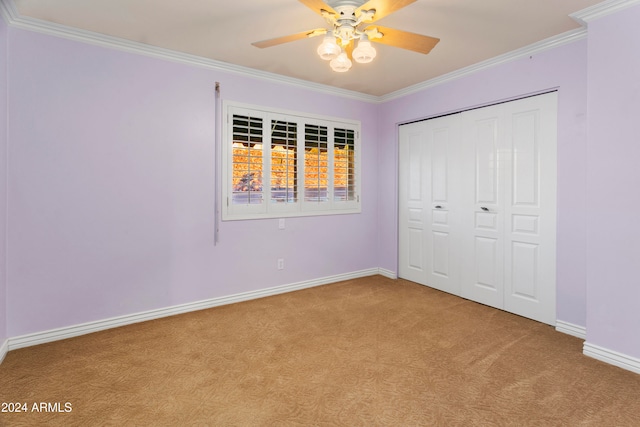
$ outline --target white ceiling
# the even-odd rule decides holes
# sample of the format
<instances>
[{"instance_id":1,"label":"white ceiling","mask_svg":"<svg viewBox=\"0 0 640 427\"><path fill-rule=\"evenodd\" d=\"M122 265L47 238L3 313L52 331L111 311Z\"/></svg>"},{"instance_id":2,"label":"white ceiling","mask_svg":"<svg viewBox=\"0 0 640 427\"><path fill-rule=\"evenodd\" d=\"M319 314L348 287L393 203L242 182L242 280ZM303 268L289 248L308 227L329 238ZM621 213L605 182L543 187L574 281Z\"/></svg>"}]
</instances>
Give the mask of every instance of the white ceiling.
<instances>
[{"instance_id":1,"label":"white ceiling","mask_svg":"<svg viewBox=\"0 0 640 427\"><path fill-rule=\"evenodd\" d=\"M265 49L256 48L250 43L327 26L323 18L297 0L192 0L180 2L173 0L13 0L20 15L195 55L214 60L375 96L382 96L562 34L581 27L570 15L598 3L603 0L420 0L375 22L379 25L440 38L440 43L427 55L375 43L378 55L371 64L356 64L346 73L336 73L315 53L322 37L309 38Z\"/></svg>"}]
</instances>

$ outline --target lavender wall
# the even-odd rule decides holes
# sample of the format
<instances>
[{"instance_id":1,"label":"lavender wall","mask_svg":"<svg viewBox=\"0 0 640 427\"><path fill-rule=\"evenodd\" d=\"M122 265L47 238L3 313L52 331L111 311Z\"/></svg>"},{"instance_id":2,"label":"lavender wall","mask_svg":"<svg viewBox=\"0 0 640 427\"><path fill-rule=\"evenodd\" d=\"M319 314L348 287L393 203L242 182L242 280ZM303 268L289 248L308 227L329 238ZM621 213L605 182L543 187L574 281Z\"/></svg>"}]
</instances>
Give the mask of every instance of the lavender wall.
<instances>
[{"instance_id":1,"label":"lavender wall","mask_svg":"<svg viewBox=\"0 0 640 427\"><path fill-rule=\"evenodd\" d=\"M9 224L8 333L11 337L184 303L377 267L375 230L377 222L376 164L376 105L226 73L174 63L10 28L11 46L9 57L11 126L9 131L8 212ZM278 230L277 220L222 222L219 245L214 247L214 81L221 82L223 99L361 120L363 149L362 214L286 219L286 230ZM277 272L276 259L283 256L287 269Z\"/></svg>"},{"instance_id":2,"label":"lavender wall","mask_svg":"<svg viewBox=\"0 0 640 427\"><path fill-rule=\"evenodd\" d=\"M6 182L6 163L7 141L7 48L8 44L7 39L8 30L5 21L0 16L0 348L8 337L7 324L7 293L6 270L6 215L7 211Z\"/></svg>"},{"instance_id":3,"label":"lavender wall","mask_svg":"<svg viewBox=\"0 0 640 427\"><path fill-rule=\"evenodd\" d=\"M557 300L557 319L584 327L586 323L585 300L585 235L586 107L586 65L587 41L582 40L529 57L490 68L384 104L381 109L379 122L380 146L378 167L380 194L396 194L397 160L397 123L435 116L556 88L559 92L558 143ZM379 198L379 266L397 272L397 200Z\"/></svg>"},{"instance_id":4,"label":"lavender wall","mask_svg":"<svg viewBox=\"0 0 640 427\"><path fill-rule=\"evenodd\" d=\"M640 359L640 282L638 271L640 256L640 192L639 188L640 178L640 141L638 129L638 118L640 113L640 32L637 27L640 20L640 6L635 6L602 18L589 24L588 74L589 106L587 196L589 203L587 218L587 342Z\"/></svg>"},{"instance_id":5,"label":"lavender wall","mask_svg":"<svg viewBox=\"0 0 640 427\"><path fill-rule=\"evenodd\" d=\"M0 265L9 275L0 274L0 345L9 337L237 293L376 267L397 271L397 124L554 89L559 89L557 319L586 327L590 343L640 358L638 301L640 292L634 268L640 253L636 208L640 205L636 113L640 107L639 33L634 28L640 17L640 6L591 22L587 39L501 65L408 96L376 105L228 73L178 64L7 27L0 19ZM277 229L277 220L222 222L220 245L214 247L214 81L221 82L223 99L361 120L363 132L363 214L286 219L286 230ZM276 258L286 258L286 270L276 271ZM593 209L587 199L616 209ZM590 115L587 143L587 106Z\"/></svg>"}]
</instances>

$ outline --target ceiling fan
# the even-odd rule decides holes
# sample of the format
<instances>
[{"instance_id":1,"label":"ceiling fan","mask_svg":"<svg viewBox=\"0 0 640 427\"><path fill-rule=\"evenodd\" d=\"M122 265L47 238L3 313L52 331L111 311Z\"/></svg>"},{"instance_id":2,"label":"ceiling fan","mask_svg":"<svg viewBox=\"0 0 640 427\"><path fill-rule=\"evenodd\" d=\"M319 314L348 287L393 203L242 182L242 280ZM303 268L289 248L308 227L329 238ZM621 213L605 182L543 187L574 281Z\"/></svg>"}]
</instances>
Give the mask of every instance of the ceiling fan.
<instances>
[{"instance_id":1,"label":"ceiling fan","mask_svg":"<svg viewBox=\"0 0 640 427\"><path fill-rule=\"evenodd\" d=\"M323 17L332 28L321 28L257 42L251 43L256 47L265 48L306 38L324 35L324 39L317 51L321 59L330 60L333 71L344 72L351 68L351 58L360 63L371 62L377 54L370 41L401 48L425 54L430 52L440 39L404 31L370 24L390 14L415 2L415 0L329 0L325 2L321 0L298 0L302 3Z\"/></svg>"}]
</instances>

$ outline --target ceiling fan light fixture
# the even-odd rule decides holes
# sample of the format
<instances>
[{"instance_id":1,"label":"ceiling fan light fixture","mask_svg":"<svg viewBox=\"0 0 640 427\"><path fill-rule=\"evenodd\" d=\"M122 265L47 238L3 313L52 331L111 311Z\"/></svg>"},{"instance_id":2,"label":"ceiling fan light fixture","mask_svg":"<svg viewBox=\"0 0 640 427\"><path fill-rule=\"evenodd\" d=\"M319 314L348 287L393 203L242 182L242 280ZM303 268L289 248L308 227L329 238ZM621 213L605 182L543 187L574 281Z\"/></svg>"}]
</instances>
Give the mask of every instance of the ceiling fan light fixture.
<instances>
[{"instance_id":1,"label":"ceiling fan light fixture","mask_svg":"<svg viewBox=\"0 0 640 427\"><path fill-rule=\"evenodd\" d=\"M370 63L377 57L377 51L372 45L372 41L424 54L428 54L441 39L369 24L411 4L417 0L298 0L303 4L322 16L326 20L328 27L316 29L252 43L255 47L264 48L294 41L324 35L323 40L317 48L317 52L321 59L329 61L332 71L343 73L351 69L354 61L360 63Z\"/></svg>"},{"instance_id":2,"label":"ceiling fan light fixture","mask_svg":"<svg viewBox=\"0 0 640 427\"><path fill-rule=\"evenodd\" d=\"M356 48L352 51L352 56L355 61L359 63L368 63L372 61L375 57L377 53L375 49L371 44L366 34L363 34L360 39Z\"/></svg>"},{"instance_id":3,"label":"ceiling fan light fixture","mask_svg":"<svg viewBox=\"0 0 640 427\"><path fill-rule=\"evenodd\" d=\"M349 59L343 50L339 55L330 62L330 66L334 72L346 72L351 68L352 64L351 60Z\"/></svg>"},{"instance_id":4,"label":"ceiling fan light fixture","mask_svg":"<svg viewBox=\"0 0 640 427\"><path fill-rule=\"evenodd\" d=\"M331 60L339 56L341 50L340 46L336 43L336 37L332 34L326 34L323 41L320 45L317 50L318 55L324 60Z\"/></svg>"}]
</instances>

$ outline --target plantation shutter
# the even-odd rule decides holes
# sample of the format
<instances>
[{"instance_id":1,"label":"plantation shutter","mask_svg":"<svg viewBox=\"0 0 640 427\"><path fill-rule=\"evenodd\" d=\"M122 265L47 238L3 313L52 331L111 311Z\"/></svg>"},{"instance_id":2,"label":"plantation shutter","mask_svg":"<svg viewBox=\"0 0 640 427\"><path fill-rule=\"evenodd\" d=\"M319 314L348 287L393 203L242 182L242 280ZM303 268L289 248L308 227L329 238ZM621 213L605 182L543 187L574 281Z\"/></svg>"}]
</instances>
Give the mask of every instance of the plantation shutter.
<instances>
[{"instance_id":1,"label":"plantation shutter","mask_svg":"<svg viewBox=\"0 0 640 427\"><path fill-rule=\"evenodd\" d=\"M333 196L335 201L341 202L354 201L356 196L355 186L356 182L355 163L355 131L351 129L346 129L336 128L334 131L334 180L334 191Z\"/></svg>"},{"instance_id":2,"label":"plantation shutter","mask_svg":"<svg viewBox=\"0 0 640 427\"><path fill-rule=\"evenodd\" d=\"M271 202L297 202L298 198L297 171L297 123L278 120L272 120L271 149L271 174L270 178L271 198Z\"/></svg>"},{"instance_id":3,"label":"plantation shutter","mask_svg":"<svg viewBox=\"0 0 640 427\"><path fill-rule=\"evenodd\" d=\"M233 114L232 164L232 204L261 204L263 200L262 174L263 168L263 136L262 127L264 119L260 118Z\"/></svg>"},{"instance_id":4,"label":"plantation shutter","mask_svg":"<svg viewBox=\"0 0 640 427\"><path fill-rule=\"evenodd\" d=\"M305 159L304 166L305 170L304 177L304 198L305 202L328 202L328 196L329 163L328 154L328 130L326 126L307 124L305 126L305 149L304 153Z\"/></svg>"}]
</instances>

